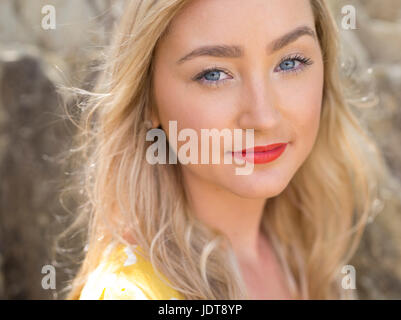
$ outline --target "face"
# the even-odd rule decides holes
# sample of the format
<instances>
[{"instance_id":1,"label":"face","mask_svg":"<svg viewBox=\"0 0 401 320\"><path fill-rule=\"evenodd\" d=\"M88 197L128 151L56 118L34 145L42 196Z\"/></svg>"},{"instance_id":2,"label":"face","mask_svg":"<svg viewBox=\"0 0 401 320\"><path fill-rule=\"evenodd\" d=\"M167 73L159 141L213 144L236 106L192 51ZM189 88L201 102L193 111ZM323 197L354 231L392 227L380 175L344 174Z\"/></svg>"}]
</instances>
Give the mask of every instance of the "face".
<instances>
[{"instance_id":1,"label":"face","mask_svg":"<svg viewBox=\"0 0 401 320\"><path fill-rule=\"evenodd\" d=\"M173 20L168 35L159 42L155 54L153 84L157 115L153 115L153 121L164 129L170 142L169 121L176 121L178 131L189 127L197 133L199 155L201 151L201 129L228 129L232 132L236 129L254 129L254 147L287 142L285 150L278 158L271 162L254 164L252 173L247 175L237 175L235 169L241 166L234 162L228 165L221 159L220 164L190 164L181 166L185 175L206 181L216 188L226 190L242 197L253 198L267 198L275 196L282 192L310 153L316 140L320 119L323 85L323 62L314 24L313 12L308 0L193 0ZM219 151L222 159L227 150L222 142ZM189 140L178 142L178 149Z\"/></svg>"}]
</instances>

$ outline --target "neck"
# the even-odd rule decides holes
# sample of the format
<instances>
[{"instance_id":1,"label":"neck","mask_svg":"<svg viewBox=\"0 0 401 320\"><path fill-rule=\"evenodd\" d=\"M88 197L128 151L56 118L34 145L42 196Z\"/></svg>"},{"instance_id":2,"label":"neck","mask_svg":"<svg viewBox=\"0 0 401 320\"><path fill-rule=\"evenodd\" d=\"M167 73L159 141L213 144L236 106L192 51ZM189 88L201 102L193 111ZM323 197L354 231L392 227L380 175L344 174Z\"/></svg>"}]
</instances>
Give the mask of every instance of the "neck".
<instances>
[{"instance_id":1,"label":"neck","mask_svg":"<svg viewBox=\"0 0 401 320\"><path fill-rule=\"evenodd\" d=\"M197 176L186 170L183 171L184 184L190 203L192 209L197 218L210 227L215 228L227 236L230 241L238 260L258 263L262 243L264 238L260 227L266 199L254 199L244 198L237 195Z\"/></svg>"}]
</instances>

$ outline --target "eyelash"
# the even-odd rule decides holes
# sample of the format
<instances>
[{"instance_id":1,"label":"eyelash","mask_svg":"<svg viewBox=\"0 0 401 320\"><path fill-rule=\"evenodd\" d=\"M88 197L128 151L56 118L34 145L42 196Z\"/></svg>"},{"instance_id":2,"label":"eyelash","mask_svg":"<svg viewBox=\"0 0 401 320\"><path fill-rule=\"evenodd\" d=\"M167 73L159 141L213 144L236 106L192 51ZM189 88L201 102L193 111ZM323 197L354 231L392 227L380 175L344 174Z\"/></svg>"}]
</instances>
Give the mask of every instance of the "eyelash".
<instances>
[{"instance_id":1,"label":"eyelash","mask_svg":"<svg viewBox=\"0 0 401 320\"><path fill-rule=\"evenodd\" d=\"M287 56L281 59L277 66L274 70L280 67L281 64L286 61L297 61L301 63L299 67L288 70L274 71L280 73L297 73L302 71L308 66L312 65L313 61L309 58L303 56L299 54ZM198 75L192 79L201 83L211 87L217 87L225 83L228 79L219 80L215 81L209 80L204 80L203 77L211 72L223 72L229 75L231 74L227 71L217 67L218 66L213 66L215 67L208 68L204 70Z\"/></svg>"},{"instance_id":2,"label":"eyelash","mask_svg":"<svg viewBox=\"0 0 401 320\"><path fill-rule=\"evenodd\" d=\"M287 57L282 58L278 64L278 68L283 62L288 61L297 61L301 63L300 67L284 71L277 71L279 72L283 72L287 73L290 72L294 72L296 73L301 71L308 66L312 65L313 63L313 61L309 58L303 56L299 54L294 54L296 55L285 56ZM276 70L277 66L275 69Z\"/></svg>"},{"instance_id":3,"label":"eyelash","mask_svg":"<svg viewBox=\"0 0 401 320\"><path fill-rule=\"evenodd\" d=\"M215 67L208 68L202 71L199 75L195 76L193 80L194 80L211 87L217 87L221 85L230 79L226 79L214 81L208 80L203 80L203 77L209 73L212 72L216 71L217 72L223 72L229 75L231 74L227 71L217 67L218 66L213 66Z\"/></svg>"}]
</instances>

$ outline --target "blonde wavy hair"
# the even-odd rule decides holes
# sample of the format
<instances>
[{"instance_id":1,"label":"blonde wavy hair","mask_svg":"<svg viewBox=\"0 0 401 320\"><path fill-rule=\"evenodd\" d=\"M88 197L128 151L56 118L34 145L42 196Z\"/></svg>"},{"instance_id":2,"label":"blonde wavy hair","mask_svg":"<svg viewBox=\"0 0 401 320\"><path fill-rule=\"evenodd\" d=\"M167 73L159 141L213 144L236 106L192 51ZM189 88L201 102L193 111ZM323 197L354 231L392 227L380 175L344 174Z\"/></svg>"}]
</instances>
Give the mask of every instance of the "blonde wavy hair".
<instances>
[{"instance_id":1,"label":"blonde wavy hair","mask_svg":"<svg viewBox=\"0 0 401 320\"><path fill-rule=\"evenodd\" d=\"M89 275L97 266L102 253L112 240L116 239L128 245L137 244L141 246L155 268L169 280L172 287L189 299L249 299L232 250L223 234L204 225L191 214L180 174L180 165L149 165L144 154L150 143L145 138L148 128L144 125L154 107L152 89L153 55L159 40L167 34L172 19L190 0L133 0L128 2L104 60L94 89L90 91L79 91L83 96L78 133L76 139L75 182L84 192L78 215L60 238L65 239L74 232L85 231L79 252L83 253L78 272L67 288L67 299L77 299ZM324 59L324 87L320 129L313 151L285 189L279 196L269 199L262 220L262 228L269 237L284 269L290 290L295 299L338 299L347 298L340 282L340 268L349 262L359 243L369 217L372 213L372 203L377 196L380 178L386 175L384 163L375 144L356 119L346 101L340 83L338 56L338 32L325 0L310 0L314 15L316 29Z\"/></svg>"}]
</instances>

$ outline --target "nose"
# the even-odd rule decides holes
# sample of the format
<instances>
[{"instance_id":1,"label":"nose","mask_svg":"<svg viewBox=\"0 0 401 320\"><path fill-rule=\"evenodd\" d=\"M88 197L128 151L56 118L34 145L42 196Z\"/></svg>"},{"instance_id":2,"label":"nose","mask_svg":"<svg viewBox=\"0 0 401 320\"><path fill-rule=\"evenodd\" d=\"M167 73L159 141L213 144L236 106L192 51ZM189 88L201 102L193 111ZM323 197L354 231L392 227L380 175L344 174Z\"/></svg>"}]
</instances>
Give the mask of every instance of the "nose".
<instances>
[{"instance_id":1,"label":"nose","mask_svg":"<svg viewBox=\"0 0 401 320\"><path fill-rule=\"evenodd\" d=\"M243 129L253 129L256 131L254 132L261 131L271 130L278 126L281 118L281 114L278 105L279 101L277 93L269 81L268 77L262 74L258 75L254 73L254 74L244 81L241 97L241 105L238 120L239 127Z\"/></svg>"}]
</instances>

